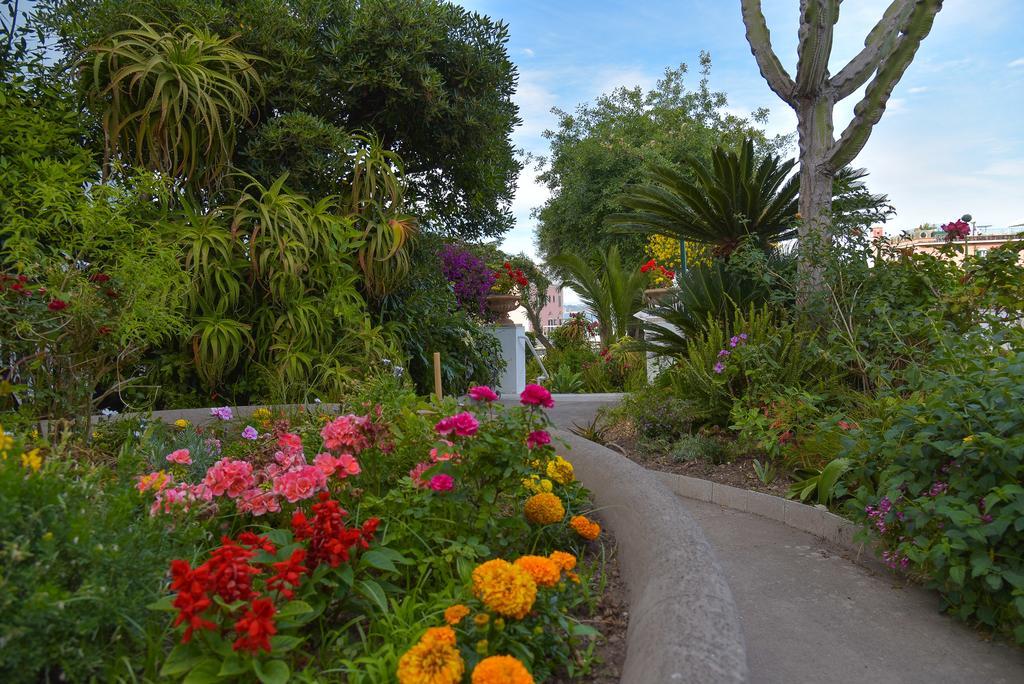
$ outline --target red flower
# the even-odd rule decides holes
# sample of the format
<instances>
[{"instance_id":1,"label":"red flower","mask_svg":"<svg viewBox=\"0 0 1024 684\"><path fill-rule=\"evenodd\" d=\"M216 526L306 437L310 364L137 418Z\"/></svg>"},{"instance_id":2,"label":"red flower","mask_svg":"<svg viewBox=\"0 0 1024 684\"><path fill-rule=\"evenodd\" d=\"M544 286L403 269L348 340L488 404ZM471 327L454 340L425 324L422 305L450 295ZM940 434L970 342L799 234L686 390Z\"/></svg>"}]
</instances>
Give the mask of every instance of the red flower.
<instances>
[{"instance_id":1,"label":"red flower","mask_svg":"<svg viewBox=\"0 0 1024 684\"><path fill-rule=\"evenodd\" d=\"M550 444L551 440L550 434L546 431L542 430L538 430L530 433L527 437L526 443L528 448L532 449L538 446Z\"/></svg>"},{"instance_id":2,"label":"red flower","mask_svg":"<svg viewBox=\"0 0 1024 684\"><path fill-rule=\"evenodd\" d=\"M118 293L117 293L112 289L108 288L105 292L106 296L107 296L112 299L115 299L119 297Z\"/></svg>"},{"instance_id":3,"label":"red flower","mask_svg":"<svg viewBox=\"0 0 1024 684\"><path fill-rule=\"evenodd\" d=\"M108 274L100 273L90 275L89 279L90 281L100 283L104 283L108 282L111 278Z\"/></svg>"},{"instance_id":4,"label":"red flower","mask_svg":"<svg viewBox=\"0 0 1024 684\"><path fill-rule=\"evenodd\" d=\"M60 311L66 309L68 305L65 301L58 299L52 299L48 304L48 308L53 311Z\"/></svg>"},{"instance_id":5,"label":"red flower","mask_svg":"<svg viewBox=\"0 0 1024 684\"><path fill-rule=\"evenodd\" d=\"M271 651L270 639L277 631L273 618L276 612L273 602L267 598L253 600L246 612L235 624L235 630L239 635L233 645L233 650L243 650L256 653L262 650L267 652Z\"/></svg>"},{"instance_id":6,"label":"red flower","mask_svg":"<svg viewBox=\"0 0 1024 684\"><path fill-rule=\"evenodd\" d=\"M302 575L308 571L307 567L303 565L307 554L305 549L299 548L294 550L287 560L273 564L275 574L267 581L267 591L278 591L282 597L289 599L294 597L294 589L301 583Z\"/></svg>"},{"instance_id":7,"label":"red flower","mask_svg":"<svg viewBox=\"0 0 1024 684\"><path fill-rule=\"evenodd\" d=\"M209 559L204 565L208 567L210 572L210 580L208 584L208 590L230 603L237 600L249 600L256 596L252 588L253 576L260 574L261 570L250 565L248 560L255 556L255 551L242 547L224 536L222 546L214 551Z\"/></svg>"},{"instance_id":8,"label":"red flower","mask_svg":"<svg viewBox=\"0 0 1024 684\"><path fill-rule=\"evenodd\" d=\"M296 540L305 540L311 538L313 534L313 530L312 526L304 513L297 510L293 514L291 522L293 533Z\"/></svg>"},{"instance_id":9,"label":"red flower","mask_svg":"<svg viewBox=\"0 0 1024 684\"><path fill-rule=\"evenodd\" d=\"M172 605L180 611L172 626L176 627L183 623L187 624L181 643L189 643L195 630L211 630L216 628L216 624L202 618L201 613L211 606L212 602L207 593L206 586L209 579L209 569L205 564L193 570L187 561L178 559L171 562L171 572L172 578L171 589L177 593Z\"/></svg>"},{"instance_id":10,"label":"red flower","mask_svg":"<svg viewBox=\"0 0 1024 684\"><path fill-rule=\"evenodd\" d=\"M277 550L274 544L270 541L268 537L264 535L258 535L252 531L247 531L240 534L237 541L242 545L252 550L259 548L270 554L275 554Z\"/></svg>"},{"instance_id":11,"label":"red flower","mask_svg":"<svg viewBox=\"0 0 1024 684\"><path fill-rule=\"evenodd\" d=\"M112 328L106 325L102 325L97 330L98 334L103 335L107 335L112 332Z\"/></svg>"},{"instance_id":12,"label":"red flower","mask_svg":"<svg viewBox=\"0 0 1024 684\"><path fill-rule=\"evenodd\" d=\"M367 549L370 542L372 542L376 531L380 522L380 518L373 517L364 522L361 529L361 538L359 543L362 549Z\"/></svg>"},{"instance_id":13,"label":"red flower","mask_svg":"<svg viewBox=\"0 0 1024 684\"><path fill-rule=\"evenodd\" d=\"M654 269L657 265L654 259L652 259L647 262L641 266L640 270L642 273L646 273Z\"/></svg>"}]
</instances>

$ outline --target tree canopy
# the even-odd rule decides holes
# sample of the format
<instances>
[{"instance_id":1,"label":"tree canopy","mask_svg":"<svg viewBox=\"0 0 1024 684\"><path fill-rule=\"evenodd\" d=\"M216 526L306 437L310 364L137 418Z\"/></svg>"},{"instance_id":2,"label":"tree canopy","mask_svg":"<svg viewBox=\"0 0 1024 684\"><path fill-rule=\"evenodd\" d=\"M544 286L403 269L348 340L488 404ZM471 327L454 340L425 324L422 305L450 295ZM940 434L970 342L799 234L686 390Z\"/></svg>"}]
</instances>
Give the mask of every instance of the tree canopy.
<instances>
[{"instance_id":1,"label":"tree canopy","mask_svg":"<svg viewBox=\"0 0 1024 684\"><path fill-rule=\"evenodd\" d=\"M785 138L767 138L759 126L767 120L767 110L756 110L749 119L728 113L726 94L709 89L711 57L703 52L700 59L700 79L695 88L686 88L687 65L668 70L654 89L646 92L641 88L620 88L570 112L556 110L559 120L558 127L545 133L550 142L550 156L542 161L540 179L552 192L550 199L536 211L538 249L546 261L566 251L581 254L606 250L611 244L619 244L624 262L638 265L643 259L644 237L618 235L604 225L606 215L624 209L618 199L627 185L641 183L650 167L660 164L676 165L691 157L708 160L715 146L738 149L745 139L753 139L759 151L778 151L786 142Z\"/></svg>"},{"instance_id":2,"label":"tree canopy","mask_svg":"<svg viewBox=\"0 0 1024 684\"><path fill-rule=\"evenodd\" d=\"M90 48L117 31L136 28L141 20L172 29L183 24L228 39L239 51L252 55L264 91L250 114L252 124L239 131L232 165L268 183L292 168L300 189L315 198L339 191L330 180L337 177L339 142L354 131L371 134L402 157L409 186L407 198L427 229L467 239L499 236L512 225L511 196L520 167L509 137L520 118L512 99L518 75L507 55L508 25L439 0L250 0L243 2L184 0L40 0L37 10L57 41L64 66L78 62ZM103 144L97 124L96 144Z\"/></svg>"}]
</instances>

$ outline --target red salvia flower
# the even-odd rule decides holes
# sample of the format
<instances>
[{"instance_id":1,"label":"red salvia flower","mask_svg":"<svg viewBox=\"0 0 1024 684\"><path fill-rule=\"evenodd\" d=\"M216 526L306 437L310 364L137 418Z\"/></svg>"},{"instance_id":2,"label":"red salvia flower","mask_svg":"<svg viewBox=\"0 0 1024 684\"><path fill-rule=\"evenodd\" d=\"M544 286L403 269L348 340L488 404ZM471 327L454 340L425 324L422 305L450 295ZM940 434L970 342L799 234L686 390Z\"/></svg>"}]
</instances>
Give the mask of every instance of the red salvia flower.
<instances>
[{"instance_id":1,"label":"red salvia flower","mask_svg":"<svg viewBox=\"0 0 1024 684\"><path fill-rule=\"evenodd\" d=\"M209 579L209 569L205 564L193 570L187 561L178 559L171 562L171 574L172 578L171 589L177 593L172 605L180 611L172 626L177 627L183 623L187 624L181 643L189 643L195 630L212 630L218 626L212 622L201 617L202 613L213 604L206 590L206 586Z\"/></svg>"},{"instance_id":2,"label":"red salvia flower","mask_svg":"<svg viewBox=\"0 0 1024 684\"><path fill-rule=\"evenodd\" d=\"M297 510L293 514L291 522L293 533L296 540L305 540L311 538L313 534L313 530L312 526L304 513Z\"/></svg>"},{"instance_id":3,"label":"red salvia flower","mask_svg":"<svg viewBox=\"0 0 1024 684\"><path fill-rule=\"evenodd\" d=\"M251 550L260 549L270 554L275 554L277 549L267 536L258 535L250 531L245 531L238 538L238 542Z\"/></svg>"},{"instance_id":4,"label":"red salvia flower","mask_svg":"<svg viewBox=\"0 0 1024 684\"><path fill-rule=\"evenodd\" d=\"M273 618L276 612L273 602L267 598L260 598L253 601L240 619L235 623L235 631L239 635L233 644L233 650L244 650L253 653L257 653L262 650L267 652L271 650L270 639L277 631Z\"/></svg>"},{"instance_id":5,"label":"red salvia flower","mask_svg":"<svg viewBox=\"0 0 1024 684\"><path fill-rule=\"evenodd\" d=\"M307 554L306 550L300 548L294 550L287 560L273 564L275 573L267 582L267 591L278 591L280 595L288 599L294 598L294 589L300 584L303 574L309 571L303 564Z\"/></svg>"},{"instance_id":6,"label":"red salvia flower","mask_svg":"<svg viewBox=\"0 0 1024 684\"><path fill-rule=\"evenodd\" d=\"M210 572L209 591L230 603L239 600L250 600L256 595L252 588L253 576L260 574L261 570L250 565L248 561L255 555L255 551L242 547L224 536L221 547L212 552L210 559L203 565L208 567Z\"/></svg>"}]
</instances>

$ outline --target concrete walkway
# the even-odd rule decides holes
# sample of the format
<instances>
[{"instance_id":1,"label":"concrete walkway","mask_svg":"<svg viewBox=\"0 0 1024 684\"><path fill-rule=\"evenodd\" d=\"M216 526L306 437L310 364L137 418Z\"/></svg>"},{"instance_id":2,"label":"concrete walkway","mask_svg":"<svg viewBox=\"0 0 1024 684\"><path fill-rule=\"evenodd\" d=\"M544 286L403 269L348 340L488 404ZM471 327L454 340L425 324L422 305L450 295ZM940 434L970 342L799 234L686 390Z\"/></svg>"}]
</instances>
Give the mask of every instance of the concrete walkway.
<instances>
[{"instance_id":1,"label":"concrete walkway","mask_svg":"<svg viewBox=\"0 0 1024 684\"><path fill-rule=\"evenodd\" d=\"M985 640L971 629L941 613L938 594L900 581L873 562L859 561L817 538L776 521L679 496L679 501L701 525L724 571L740 614L752 683L907 684L1007 684L1024 682L1024 650ZM616 395L582 396L559 395L550 417L559 428L590 422L600 406L616 403Z\"/></svg>"}]
</instances>

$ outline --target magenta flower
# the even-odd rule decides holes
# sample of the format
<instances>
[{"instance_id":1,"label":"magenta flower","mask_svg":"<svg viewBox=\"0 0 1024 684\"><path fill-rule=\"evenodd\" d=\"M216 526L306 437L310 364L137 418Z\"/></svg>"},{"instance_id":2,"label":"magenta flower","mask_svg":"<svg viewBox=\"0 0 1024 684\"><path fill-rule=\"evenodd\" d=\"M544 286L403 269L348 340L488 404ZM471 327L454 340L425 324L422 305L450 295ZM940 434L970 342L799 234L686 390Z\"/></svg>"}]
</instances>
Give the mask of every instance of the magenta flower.
<instances>
[{"instance_id":1,"label":"magenta flower","mask_svg":"<svg viewBox=\"0 0 1024 684\"><path fill-rule=\"evenodd\" d=\"M461 413L445 418L440 421L435 425L435 429L439 434L446 435L454 434L458 436L471 436L476 434L479 426L478 422L472 414L468 412L461 412Z\"/></svg>"},{"instance_id":2,"label":"magenta flower","mask_svg":"<svg viewBox=\"0 0 1024 684\"><path fill-rule=\"evenodd\" d=\"M538 384L528 384L520 395L521 404L528 406L541 406L545 408L551 408L555 405L550 391Z\"/></svg>"},{"instance_id":3,"label":"magenta flower","mask_svg":"<svg viewBox=\"0 0 1024 684\"><path fill-rule=\"evenodd\" d=\"M727 357L732 353L728 350L723 349L718 352L718 358L723 358Z\"/></svg>"},{"instance_id":4,"label":"magenta flower","mask_svg":"<svg viewBox=\"0 0 1024 684\"><path fill-rule=\"evenodd\" d=\"M713 366L713 371L717 374L721 374L725 369L725 364L720 361Z\"/></svg>"},{"instance_id":5,"label":"magenta flower","mask_svg":"<svg viewBox=\"0 0 1024 684\"><path fill-rule=\"evenodd\" d=\"M528 448L532 449L538 446L550 444L551 440L550 434L546 431L542 430L538 430L530 433L527 437L526 443Z\"/></svg>"},{"instance_id":6,"label":"magenta flower","mask_svg":"<svg viewBox=\"0 0 1024 684\"><path fill-rule=\"evenodd\" d=\"M244 439L252 441L257 439L259 435L257 430L251 426L246 426L242 431L241 435Z\"/></svg>"},{"instance_id":7,"label":"magenta flower","mask_svg":"<svg viewBox=\"0 0 1024 684\"><path fill-rule=\"evenodd\" d=\"M449 491L453 489L454 485L454 480L450 475L444 474L438 474L431 477L428 487L437 492Z\"/></svg>"},{"instance_id":8,"label":"magenta flower","mask_svg":"<svg viewBox=\"0 0 1024 684\"><path fill-rule=\"evenodd\" d=\"M474 386L469 389L468 394L471 398L477 401L490 402L497 400L499 396L490 387L484 386Z\"/></svg>"}]
</instances>

